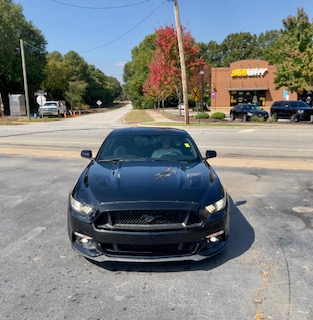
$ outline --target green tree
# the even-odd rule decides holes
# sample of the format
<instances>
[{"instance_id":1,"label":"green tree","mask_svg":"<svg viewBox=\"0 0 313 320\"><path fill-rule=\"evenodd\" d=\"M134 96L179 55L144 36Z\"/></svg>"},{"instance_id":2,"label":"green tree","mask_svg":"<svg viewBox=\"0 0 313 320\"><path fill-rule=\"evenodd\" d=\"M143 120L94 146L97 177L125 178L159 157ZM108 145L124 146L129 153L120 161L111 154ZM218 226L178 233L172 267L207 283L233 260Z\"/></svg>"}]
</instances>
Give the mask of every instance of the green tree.
<instances>
[{"instance_id":1,"label":"green tree","mask_svg":"<svg viewBox=\"0 0 313 320\"><path fill-rule=\"evenodd\" d=\"M86 61L76 52L72 50L65 54L63 58L63 63L66 68L67 68L69 77L68 80L71 81L85 81L88 77L88 65Z\"/></svg>"},{"instance_id":2,"label":"green tree","mask_svg":"<svg viewBox=\"0 0 313 320\"><path fill-rule=\"evenodd\" d=\"M64 65L63 58L60 52L55 51L47 54L47 63L45 67L45 74L46 76L43 84L45 89L49 93L49 97L50 95L52 99L64 100L64 92L67 90L68 86L69 72L68 68Z\"/></svg>"},{"instance_id":3,"label":"green tree","mask_svg":"<svg viewBox=\"0 0 313 320\"><path fill-rule=\"evenodd\" d=\"M104 104L109 102L110 98L109 97L110 93L106 86L107 77L106 76L103 72L92 65L88 65L88 75L86 79L85 79L88 84L87 91L86 89L85 100L86 104L93 106L96 106L96 101L101 100Z\"/></svg>"},{"instance_id":4,"label":"green tree","mask_svg":"<svg viewBox=\"0 0 313 320\"><path fill-rule=\"evenodd\" d=\"M5 107L5 114L9 113L8 96L8 92L23 92L23 76L21 63L20 44L20 39L24 40L25 55L29 93L33 93L37 89L41 87L41 84L44 78L44 70L46 50L46 42L41 32L25 19L21 6L12 2L12 0L0 0L0 86L1 94ZM35 104L35 100L33 99L32 103ZM28 95L33 98L33 94Z\"/></svg>"},{"instance_id":5,"label":"green tree","mask_svg":"<svg viewBox=\"0 0 313 320\"><path fill-rule=\"evenodd\" d=\"M124 65L124 71L123 78L125 83L124 88L125 94L129 100L131 100L134 108L142 108L143 100L143 90L142 92L143 85L146 80L148 76L149 70L149 66L153 55L156 48L155 40L156 34L146 36L144 40L136 47L132 51L132 60Z\"/></svg>"},{"instance_id":6,"label":"green tree","mask_svg":"<svg viewBox=\"0 0 313 320\"><path fill-rule=\"evenodd\" d=\"M271 64L275 64L278 60L280 57L277 56L277 48L279 48L281 40L282 33L281 30L270 30L260 34L258 38L258 41L261 53L260 54L260 59L268 61Z\"/></svg>"},{"instance_id":7,"label":"green tree","mask_svg":"<svg viewBox=\"0 0 313 320\"><path fill-rule=\"evenodd\" d=\"M71 109L81 109L84 103L84 96L86 92L88 84L84 81L80 81L78 80L76 81L70 81L68 84L68 88L66 92L64 93L66 100L70 103Z\"/></svg>"},{"instance_id":8,"label":"green tree","mask_svg":"<svg viewBox=\"0 0 313 320\"><path fill-rule=\"evenodd\" d=\"M292 92L301 92L307 90L311 90L313 85L313 24L309 22L309 19L303 8L299 8L296 17L290 16L286 19L283 20L284 29L282 31L282 37L277 41L276 45L277 63L277 71L275 81L277 88L286 87Z\"/></svg>"},{"instance_id":9,"label":"green tree","mask_svg":"<svg viewBox=\"0 0 313 320\"><path fill-rule=\"evenodd\" d=\"M252 35L248 32L239 32L241 33L236 33L228 35L221 44L221 56L222 54L220 65L226 67L231 63L235 61L247 59L255 59L260 57L260 49L258 44L257 35Z\"/></svg>"},{"instance_id":10,"label":"green tree","mask_svg":"<svg viewBox=\"0 0 313 320\"><path fill-rule=\"evenodd\" d=\"M222 56L223 58L222 48L220 44L219 44L215 41L211 41L207 44L203 43L204 42L199 43L200 53L204 60L213 67L217 67L222 66Z\"/></svg>"},{"instance_id":11,"label":"green tree","mask_svg":"<svg viewBox=\"0 0 313 320\"><path fill-rule=\"evenodd\" d=\"M122 88L120 83L116 78L109 76L107 76L106 87L110 94L109 98L109 102L112 102L119 97L121 97L122 93Z\"/></svg>"}]
</instances>

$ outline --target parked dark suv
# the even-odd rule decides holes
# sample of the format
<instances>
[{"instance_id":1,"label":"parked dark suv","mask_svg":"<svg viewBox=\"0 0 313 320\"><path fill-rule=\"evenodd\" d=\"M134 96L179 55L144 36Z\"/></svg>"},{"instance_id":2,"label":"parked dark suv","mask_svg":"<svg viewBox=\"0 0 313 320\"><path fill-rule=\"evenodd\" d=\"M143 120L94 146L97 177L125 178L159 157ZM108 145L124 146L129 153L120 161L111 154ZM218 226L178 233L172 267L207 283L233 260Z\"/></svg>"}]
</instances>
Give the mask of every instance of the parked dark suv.
<instances>
[{"instance_id":1,"label":"parked dark suv","mask_svg":"<svg viewBox=\"0 0 313 320\"><path fill-rule=\"evenodd\" d=\"M311 117L312 114L313 116L313 108L311 107L306 103L302 101L292 101L288 100L290 101L275 101L271 107L270 110L270 114L275 121L279 119L290 119L291 122L300 121L300 120L309 121Z\"/></svg>"}]
</instances>

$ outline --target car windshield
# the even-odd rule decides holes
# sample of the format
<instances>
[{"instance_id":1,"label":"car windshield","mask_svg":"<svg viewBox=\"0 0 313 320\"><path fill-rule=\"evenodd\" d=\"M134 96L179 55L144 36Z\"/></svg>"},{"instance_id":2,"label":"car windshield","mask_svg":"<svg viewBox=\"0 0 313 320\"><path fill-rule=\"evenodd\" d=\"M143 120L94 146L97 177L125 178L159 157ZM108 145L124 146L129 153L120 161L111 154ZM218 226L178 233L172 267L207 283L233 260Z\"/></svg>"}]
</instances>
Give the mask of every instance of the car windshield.
<instances>
[{"instance_id":1,"label":"car windshield","mask_svg":"<svg viewBox=\"0 0 313 320\"><path fill-rule=\"evenodd\" d=\"M152 160L150 161L163 160L192 161L199 160L200 156L194 143L189 137L182 135L167 135L131 134L129 135L112 135L107 138L101 147L96 158L97 161L126 160Z\"/></svg>"}]
</instances>

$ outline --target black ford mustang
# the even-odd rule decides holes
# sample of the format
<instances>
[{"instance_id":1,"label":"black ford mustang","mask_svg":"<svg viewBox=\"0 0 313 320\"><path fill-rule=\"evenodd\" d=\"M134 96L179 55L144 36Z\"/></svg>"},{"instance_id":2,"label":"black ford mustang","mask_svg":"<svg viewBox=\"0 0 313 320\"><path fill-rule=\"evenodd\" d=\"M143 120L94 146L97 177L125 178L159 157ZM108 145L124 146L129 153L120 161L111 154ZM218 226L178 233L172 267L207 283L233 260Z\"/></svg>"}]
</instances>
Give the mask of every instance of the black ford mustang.
<instances>
[{"instance_id":1,"label":"black ford mustang","mask_svg":"<svg viewBox=\"0 0 313 320\"><path fill-rule=\"evenodd\" d=\"M82 173L69 196L68 217L68 231L70 240L74 249L86 257L96 261L127 261L140 262L194 260L202 260L219 252L226 244L230 228L230 211L229 198L216 173L206 160L216 156L216 151L206 151L206 156L203 158L193 140L185 130L162 128L126 128L112 131L105 140L94 159L90 150L82 150L81 155L92 160Z\"/></svg>"}]
</instances>

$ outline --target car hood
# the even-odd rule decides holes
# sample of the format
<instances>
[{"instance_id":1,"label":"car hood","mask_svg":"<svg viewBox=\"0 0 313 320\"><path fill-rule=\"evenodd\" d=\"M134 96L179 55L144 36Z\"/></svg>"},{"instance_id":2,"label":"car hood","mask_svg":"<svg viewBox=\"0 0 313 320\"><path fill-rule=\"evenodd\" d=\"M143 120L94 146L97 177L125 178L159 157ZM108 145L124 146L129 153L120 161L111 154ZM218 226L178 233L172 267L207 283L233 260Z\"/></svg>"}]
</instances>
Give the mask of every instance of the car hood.
<instances>
[{"instance_id":1,"label":"car hood","mask_svg":"<svg viewBox=\"0 0 313 320\"><path fill-rule=\"evenodd\" d=\"M190 166L184 165L176 161L153 161L139 162L133 161L129 162L125 161L120 161L116 163L99 163L92 161L82 174L73 192L73 196L78 200L96 206L107 204L127 202L165 203L172 202L178 203L181 202L206 205L214 202L222 198L224 191L222 186L213 168L203 161L194 164Z\"/></svg>"}]
</instances>

